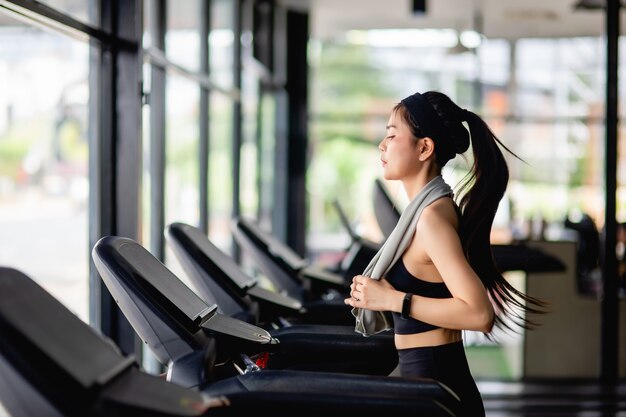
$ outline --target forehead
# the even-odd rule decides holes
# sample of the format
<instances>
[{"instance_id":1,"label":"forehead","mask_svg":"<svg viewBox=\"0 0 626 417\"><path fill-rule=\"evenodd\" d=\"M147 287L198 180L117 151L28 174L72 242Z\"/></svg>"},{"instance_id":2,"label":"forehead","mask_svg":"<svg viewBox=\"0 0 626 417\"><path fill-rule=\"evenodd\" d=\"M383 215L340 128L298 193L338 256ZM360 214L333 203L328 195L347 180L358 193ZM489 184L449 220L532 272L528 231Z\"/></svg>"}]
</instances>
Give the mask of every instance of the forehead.
<instances>
[{"instance_id":1,"label":"forehead","mask_svg":"<svg viewBox=\"0 0 626 417\"><path fill-rule=\"evenodd\" d=\"M387 125L388 130L390 128L403 129L406 127L406 123L404 119L397 110L391 112Z\"/></svg>"}]
</instances>

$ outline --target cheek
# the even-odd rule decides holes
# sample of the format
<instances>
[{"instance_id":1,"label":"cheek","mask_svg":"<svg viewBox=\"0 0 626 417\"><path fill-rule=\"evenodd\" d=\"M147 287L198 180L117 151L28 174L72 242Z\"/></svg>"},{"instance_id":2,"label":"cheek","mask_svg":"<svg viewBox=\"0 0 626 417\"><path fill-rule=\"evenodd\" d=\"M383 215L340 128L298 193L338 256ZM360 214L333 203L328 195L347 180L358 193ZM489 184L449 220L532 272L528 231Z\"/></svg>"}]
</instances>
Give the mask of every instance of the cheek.
<instances>
[{"instance_id":1,"label":"cheek","mask_svg":"<svg viewBox=\"0 0 626 417\"><path fill-rule=\"evenodd\" d=\"M414 149L408 146L401 146L396 148L394 153L395 159L399 164L406 165L410 165L416 161L417 157Z\"/></svg>"},{"instance_id":2,"label":"cheek","mask_svg":"<svg viewBox=\"0 0 626 417\"><path fill-rule=\"evenodd\" d=\"M398 174L398 175L406 172L410 170L414 163L414 162L410 155L405 153L406 154L398 154L392 159L389 162L390 173Z\"/></svg>"},{"instance_id":3,"label":"cheek","mask_svg":"<svg viewBox=\"0 0 626 417\"><path fill-rule=\"evenodd\" d=\"M408 167L417 163L418 161L418 157L415 146L408 140L401 140L400 139L389 143L386 151L389 161L394 160L393 164L399 168Z\"/></svg>"}]
</instances>

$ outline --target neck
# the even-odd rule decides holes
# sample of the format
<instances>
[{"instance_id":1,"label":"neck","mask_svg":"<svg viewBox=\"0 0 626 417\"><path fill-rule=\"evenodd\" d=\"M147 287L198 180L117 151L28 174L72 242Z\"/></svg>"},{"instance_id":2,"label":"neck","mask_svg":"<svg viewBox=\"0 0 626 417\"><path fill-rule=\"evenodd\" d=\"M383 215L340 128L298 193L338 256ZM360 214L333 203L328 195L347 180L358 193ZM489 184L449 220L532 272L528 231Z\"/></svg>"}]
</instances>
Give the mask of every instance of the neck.
<instances>
[{"instance_id":1,"label":"neck","mask_svg":"<svg viewBox=\"0 0 626 417\"><path fill-rule=\"evenodd\" d=\"M412 177L403 179L402 183L406 193L409 200L413 200L418 193L423 189L425 185L433 179L441 174L440 170L436 169L430 169L421 171Z\"/></svg>"}]
</instances>

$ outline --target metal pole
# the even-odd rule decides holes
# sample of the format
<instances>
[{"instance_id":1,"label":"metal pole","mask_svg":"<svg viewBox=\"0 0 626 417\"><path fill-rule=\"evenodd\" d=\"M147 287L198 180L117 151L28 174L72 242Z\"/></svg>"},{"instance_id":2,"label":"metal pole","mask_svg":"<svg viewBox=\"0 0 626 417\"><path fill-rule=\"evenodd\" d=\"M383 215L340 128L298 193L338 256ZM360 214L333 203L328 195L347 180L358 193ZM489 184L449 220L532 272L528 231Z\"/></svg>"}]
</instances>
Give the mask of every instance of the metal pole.
<instances>
[{"instance_id":1,"label":"metal pole","mask_svg":"<svg viewBox=\"0 0 626 417\"><path fill-rule=\"evenodd\" d=\"M616 179L618 112L618 53L619 31L619 17L620 9L619 0L607 0L606 7L607 68L606 81L606 134L605 157L606 192L604 249L605 253L602 269L603 273L603 291L601 303L601 327L600 382L607 385L613 385L617 383L618 369L618 347L619 315L617 288L617 263L615 250L616 244Z\"/></svg>"}]
</instances>

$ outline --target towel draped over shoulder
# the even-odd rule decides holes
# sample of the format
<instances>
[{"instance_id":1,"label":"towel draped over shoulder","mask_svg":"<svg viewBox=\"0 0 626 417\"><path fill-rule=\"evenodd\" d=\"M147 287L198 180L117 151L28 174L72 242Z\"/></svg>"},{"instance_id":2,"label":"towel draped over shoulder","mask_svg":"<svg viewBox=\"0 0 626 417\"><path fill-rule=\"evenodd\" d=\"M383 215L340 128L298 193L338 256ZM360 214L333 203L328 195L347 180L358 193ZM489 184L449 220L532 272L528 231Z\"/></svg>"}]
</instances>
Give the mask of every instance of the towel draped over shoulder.
<instances>
[{"instance_id":1,"label":"towel draped over shoulder","mask_svg":"<svg viewBox=\"0 0 626 417\"><path fill-rule=\"evenodd\" d=\"M444 181L441 174L427 183L424 187L412 200L402 213L400 218L394 229L382 246L369 263L361 275L374 279L384 277L394 264L398 261L413 239L417 223L424 208L442 197L453 197L453 192L449 185ZM388 312L368 310L354 307L352 313L356 319L355 331L364 335L369 336L393 328L393 323Z\"/></svg>"}]
</instances>

